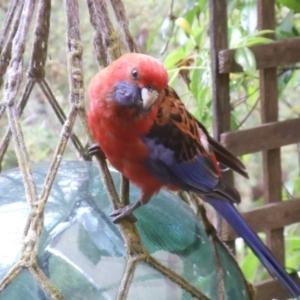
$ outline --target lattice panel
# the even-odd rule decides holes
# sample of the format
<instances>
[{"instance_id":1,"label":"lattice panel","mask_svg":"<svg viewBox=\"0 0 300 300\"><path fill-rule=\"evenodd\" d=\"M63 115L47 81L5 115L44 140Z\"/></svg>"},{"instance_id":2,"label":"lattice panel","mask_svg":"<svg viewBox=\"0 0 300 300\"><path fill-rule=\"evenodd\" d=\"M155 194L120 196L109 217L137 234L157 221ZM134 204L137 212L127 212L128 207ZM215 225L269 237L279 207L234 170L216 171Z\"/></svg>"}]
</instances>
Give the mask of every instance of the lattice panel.
<instances>
[{"instance_id":1,"label":"lattice panel","mask_svg":"<svg viewBox=\"0 0 300 300\"><path fill-rule=\"evenodd\" d=\"M242 67L235 62L234 57L235 49L228 49L227 34L227 3L211 0L210 5L212 53L213 100L215 127L215 136L219 138L225 146L237 155L259 152L263 153L264 198L265 205L242 214L250 226L257 232L265 231L267 235L267 244L279 261L284 265L284 254L285 256L283 227L300 221L300 202L298 198L287 201L282 201L282 180L280 147L291 144L300 142L299 118L282 121L278 121L278 102L277 71L276 67L299 61L299 53L300 39L298 38L276 41L269 44L250 47L255 56L259 73L260 87L261 119L262 125L252 128L234 131L230 131L230 117L231 113L229 91L229 73L242 72ZM275 30L275 0L257 0L258 30L266 29ZM279 286L277 282L271 279L257 284L258 292L255 299L268 299L272 297L287 299L288 295ZM233 247L236 235L227 224L221 222L222 237ZM233 181L230 173L227 179ZM269 34L269 37L274 38L275 34Z\"/></svg>"}]
</instances>

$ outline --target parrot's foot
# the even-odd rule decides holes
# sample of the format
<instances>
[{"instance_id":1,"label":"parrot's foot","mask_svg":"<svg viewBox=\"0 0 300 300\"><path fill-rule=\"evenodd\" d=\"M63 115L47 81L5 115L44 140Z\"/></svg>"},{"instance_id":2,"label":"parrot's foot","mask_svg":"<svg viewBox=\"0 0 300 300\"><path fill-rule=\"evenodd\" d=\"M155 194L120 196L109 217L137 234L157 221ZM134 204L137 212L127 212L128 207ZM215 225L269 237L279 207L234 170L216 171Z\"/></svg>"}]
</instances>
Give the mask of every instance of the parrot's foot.
<instances>
[{"instance_id":1,"label":"parrot's foot","mask_svg":"<svg viewBox=\"0 0 300 300\"><path fill-rule=\"evenodd\" d=\"M121 222L122 220L126 220L133 223L137 221L137 219L132 213L135 209L139 207L141 204L138 200L136 203L132 204L130 204L124 207L114 211L109 215L112 217L116 217L113 219L113 223L117 224Z\"/></svg>"},{"instance_id":2,"label":"parrot's foot","mask_svg":"<svg viewBox=\"0 0 300 300\"><path fill-rule=\"evenodd\" d=\"M96 154L103 156L105 159L105 155L104 153L100 147L97 143L95 143L91 145L88 149L88 151L89 155L93 156L94 155L98 155Z\"/></svg>"}]
</instances>

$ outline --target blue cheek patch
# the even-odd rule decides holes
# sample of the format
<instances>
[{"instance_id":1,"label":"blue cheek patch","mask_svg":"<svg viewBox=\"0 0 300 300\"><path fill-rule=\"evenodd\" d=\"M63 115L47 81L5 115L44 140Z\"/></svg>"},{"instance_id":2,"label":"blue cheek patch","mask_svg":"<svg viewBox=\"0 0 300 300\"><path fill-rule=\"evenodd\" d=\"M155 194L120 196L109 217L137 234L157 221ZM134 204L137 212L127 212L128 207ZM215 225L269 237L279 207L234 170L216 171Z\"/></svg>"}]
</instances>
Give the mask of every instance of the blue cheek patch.
<instances>
[{"instance_id":1,"label":"blue cheek patch","mask_svg":"<svg viewBox=\"0 0 300 300\"><path fill-rule=\"evenodd\" d=\"M114 99L120 104L126 106L130 106L137 105L142 102L141 101L141 93L140 88L134 85L129 83L126 81L122 81L115 84L113 95L113 99Z\"/></svg>"}]
</instances>

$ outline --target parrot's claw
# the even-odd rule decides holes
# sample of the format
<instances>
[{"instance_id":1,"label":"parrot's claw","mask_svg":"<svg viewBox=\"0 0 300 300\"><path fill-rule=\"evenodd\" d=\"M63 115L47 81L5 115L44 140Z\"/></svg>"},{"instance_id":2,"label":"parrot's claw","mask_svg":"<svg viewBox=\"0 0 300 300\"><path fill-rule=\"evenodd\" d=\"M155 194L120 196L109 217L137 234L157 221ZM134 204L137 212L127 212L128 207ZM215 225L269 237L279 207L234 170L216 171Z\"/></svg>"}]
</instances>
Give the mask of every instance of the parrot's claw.
<instances>
[{"instance_id":1,"label":"parrot's claw","mask_svg":"<svg viewBox=\"0 0 300 300\"><path fill-rule=\"evenodd\" d=\"M88 149L88 151L89 155L93 156L94 155L98 155L96 154L103 156L105 159L105 155L104 153L100 147L97 143L95 143L91 145Z\"/></svg>"},{"instance_id":2,"label":"parrot's claw","mask_svg":"<svg viewBox=\"0 0 300 300\"><path fill-rule=\"evenodd\" d=\"M136 205L135 204L131 204L119 209L118 209L114 211L109 215L112 217L116 217L113 219L113 223L117 224L121 222L122 220L126 220L132 223L136 222L137 220L137 219L132 213L132 212L136 207Z\"/></svg>"},{"instance_id":3,"label":"parrot's claw","mask_svg":"<svg viewBox=\"0 0 300 300\"><path fill-rule=\"evenodd\" d=\"M126 220L132 223L135 223L137 220L137 218L133 215L131 211L128 211L127 206L125 207L114 211L109 215L112 217L116 217L113 219L113 223L116 224L120 223L122 220Z\"/></svg>"}]
</instances>

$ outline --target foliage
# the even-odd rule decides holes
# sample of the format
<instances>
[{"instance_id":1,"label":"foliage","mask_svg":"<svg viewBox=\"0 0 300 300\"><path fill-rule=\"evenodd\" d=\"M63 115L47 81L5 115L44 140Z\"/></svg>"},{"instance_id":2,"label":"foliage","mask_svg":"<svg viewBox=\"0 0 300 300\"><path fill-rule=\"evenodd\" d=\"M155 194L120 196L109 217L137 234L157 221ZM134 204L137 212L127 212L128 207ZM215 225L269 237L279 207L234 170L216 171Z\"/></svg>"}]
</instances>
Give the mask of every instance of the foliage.
<instances>
[{"instance_id":1,"label":"foliage","mask_svg":"<svg viewBox=\"0 0 300 300\"><path fill-rule=\"evenodd\" d=\"M170 84L176 88L190 110L211 130L212 123L210 63L209 22L207 1L187 1L183 10L173 11L174 27L169 19L163 22L169 26L162 26L162 33L166 38L170 38L167 57L164 62L165 67L169 70ZM269 30L256 31L256 1L252 0L247 1L231 0L228 4L228 35L230 48L237 48L235 59L243 68L243 73L230 74L231 81L230 94L232 110L231 114L232 130L251 127L260 124L259 90L258 73L254 56L248 47L257 44L268 43L273 40L264 36L275 33ZM278 70L278 86L280 94L280 120L299 116L299 104L296 100L299 94L299 74L297 65L292 65ZM236 184L243 197L243 207L253 207L262 205L262 170L260 154L242 156L250 174L250 182L236 176ZM298 146L283 147L282 155L283 161L283 199L300 196L299 174L300 154ZM276 39L282 39L299 36L298 28L299 26L298 1L283 1L277 1L276 12L277 16ZM246 250L242 241L238 241L238 258L242 263L242 267L249 281L265 279L267 275L263 268L259 267L257 259L250 250ZM286 230L288 237L287 242L286 263L289 268L299 269L299 244L299 226L295 226ZM297 168L290 166L297 161ZM172 34L164 32L172 29Z\"/></svg>"}]
</instances>

